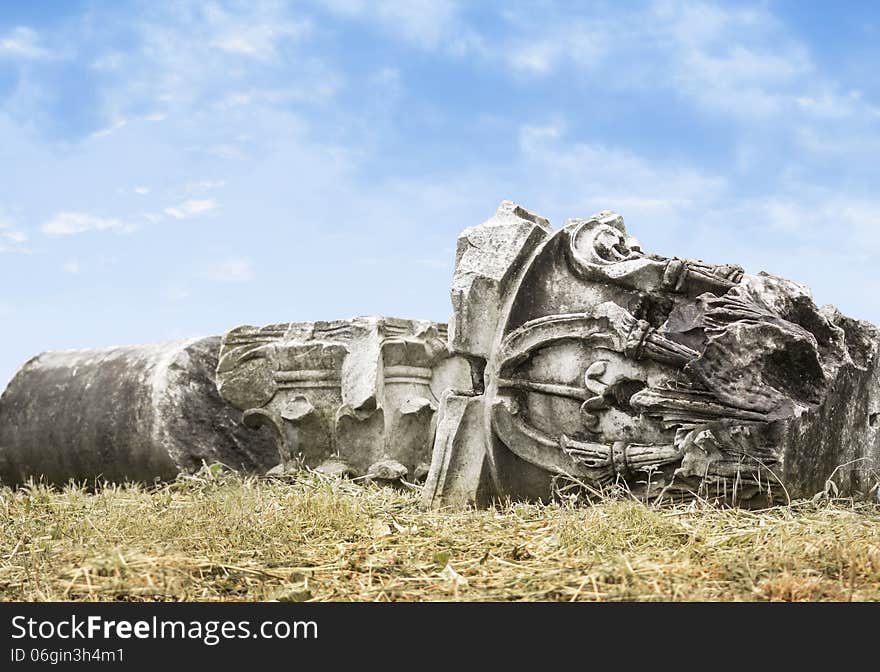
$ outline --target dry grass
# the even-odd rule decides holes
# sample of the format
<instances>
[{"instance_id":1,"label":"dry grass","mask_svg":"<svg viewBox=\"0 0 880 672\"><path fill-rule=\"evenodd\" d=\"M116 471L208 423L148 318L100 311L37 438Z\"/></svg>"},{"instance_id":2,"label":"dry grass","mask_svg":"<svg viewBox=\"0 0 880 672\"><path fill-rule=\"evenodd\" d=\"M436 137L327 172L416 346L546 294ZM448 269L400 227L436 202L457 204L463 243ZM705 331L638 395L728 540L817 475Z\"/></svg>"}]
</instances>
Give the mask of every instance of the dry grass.
<instances>
[{"instance_id":1,"label":"dry grass","mask_svg":"<svg viewBox=\"0 0 880 672\"><path fill-rule=\"evenodd\" d=\"M37 485L18 490L0 489L0 599L9 600L617 600L880 600L880 507L829 502L797 504L762 512L713 508L707 505L655 509L623 498L584 508L569 504L508 506L485 511L427 513L417 510L418 495L307 475L293 482L247 479L207 471L159 488L105 486L92 493L74 486L58 491Z\"/></svg>"}]
</instances>

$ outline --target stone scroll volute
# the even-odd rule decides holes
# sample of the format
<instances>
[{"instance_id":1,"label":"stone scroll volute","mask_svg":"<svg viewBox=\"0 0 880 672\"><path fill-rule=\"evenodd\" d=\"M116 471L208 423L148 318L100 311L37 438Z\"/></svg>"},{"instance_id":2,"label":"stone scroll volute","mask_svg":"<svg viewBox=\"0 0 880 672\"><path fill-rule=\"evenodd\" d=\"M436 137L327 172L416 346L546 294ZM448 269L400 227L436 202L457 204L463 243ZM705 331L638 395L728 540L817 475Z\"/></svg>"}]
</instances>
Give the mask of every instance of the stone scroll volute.
<instances>
[{"instance_id":1,"label":"stone scroll volute","mask_svg":"<svg viewBox=\"0 0 880 672\"><path fill-rule=\"evenodd\" d=\"M817 424L845 404L832 389L851 372L868 387L876 354L875 344L870 362L854 363L839 313L816 307L804 286L765 274L747 275L737 264L713 264L646 253L618 215L605 211L589 218L571 220L554 232L545 219L505 201L492 219L461 234L453 288L453 351L469 358L482 383L482 390L466 398L451 392L444 408L468 408L453 419L442 413L424 503L436 507L476 503L493 496L549 499L560 480L598 490L615 483L641 498L707 498L748 505L766 505L821 485L834 460L854 451ZM804 433L822 433L824 449L815 451L813 474L792 469L808 447L797 444ZM861 454L877 451L871 435L861 432ZM866 413L856 424L870 424Z\"/></svg>"}]
</instances>

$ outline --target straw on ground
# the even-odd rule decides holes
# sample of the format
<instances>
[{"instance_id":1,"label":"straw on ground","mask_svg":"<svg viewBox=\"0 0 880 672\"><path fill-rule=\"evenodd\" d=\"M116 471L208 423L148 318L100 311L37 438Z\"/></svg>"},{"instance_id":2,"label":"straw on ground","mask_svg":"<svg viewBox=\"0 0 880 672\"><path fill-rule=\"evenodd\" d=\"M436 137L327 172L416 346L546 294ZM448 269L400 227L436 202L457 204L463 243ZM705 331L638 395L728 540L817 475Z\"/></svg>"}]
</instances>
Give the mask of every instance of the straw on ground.
<instances>
[{"instance_id":1,"label":"straw on ground","mask_svg":"<svg viewBox=\"0 0 880 672\"><path fill-rule=\"evenodd\" d=\"M0 489L0 600L559 600L880 600L880 507L825 499L757 512L698 504L655 508L621 497L586 507L570 501L546 505L511 504L481 511L420 512L417 492L358 485L309 474L292 481L249 479L208 470L153 489L138 485L53 489L37 484L16 490Z\"/></svg>"}]
</instances>

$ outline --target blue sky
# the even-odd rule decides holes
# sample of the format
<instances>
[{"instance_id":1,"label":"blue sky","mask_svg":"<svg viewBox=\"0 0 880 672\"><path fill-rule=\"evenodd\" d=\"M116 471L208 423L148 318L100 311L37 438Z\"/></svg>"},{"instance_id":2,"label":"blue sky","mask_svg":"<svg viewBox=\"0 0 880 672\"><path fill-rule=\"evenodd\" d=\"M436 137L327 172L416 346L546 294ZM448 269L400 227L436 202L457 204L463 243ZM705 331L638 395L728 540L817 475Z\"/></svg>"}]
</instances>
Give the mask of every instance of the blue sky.
<instances>
[{"instance_id":1,"label":"blue sky","mask_svg":"<svg viewBox=\"0 0 880 672\"><path fill-rule=\"evenodd\" d=\"M448 291L457 232L487 218L508 197L562 225L564 219L614 208L649 250L774 272L811 285L818 303L833 303L856 317L880 322L880 172L880 8L874 3L563 2L457 2L453 0L278 2L64 2L0 0L0 387L26 358L45 349L116 345L221 333L232 326L380 313L445 321L450 311Z\"/></svg>"}]
</instances>

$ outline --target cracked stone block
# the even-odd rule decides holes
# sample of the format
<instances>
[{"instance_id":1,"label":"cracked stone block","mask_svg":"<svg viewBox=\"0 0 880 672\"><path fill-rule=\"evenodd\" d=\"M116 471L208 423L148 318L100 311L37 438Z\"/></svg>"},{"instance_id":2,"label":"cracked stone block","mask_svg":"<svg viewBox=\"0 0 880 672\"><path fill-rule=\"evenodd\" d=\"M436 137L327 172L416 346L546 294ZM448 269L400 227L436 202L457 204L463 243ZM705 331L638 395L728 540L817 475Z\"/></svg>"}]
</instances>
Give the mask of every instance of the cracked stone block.
<instances>
[{"instance_id":1,"label":"cracked stone block","mask_svg":"<svg viewBox=\"0 0 880 672\"><path fill-rule=\"evenodd\" d=\"M431 464L422 493L422 504L424 508L461 508L472 505L476 506L487 504L493 493L493 484L489 474L487 444L483 424L483 397L479 396L457 394L450 390L443 396L438 416L438 423Z\"/></svg>"},{"instance_id":2,"label":"cracked stone block","mask_svg":"<svg viewBox=\"0 0 880 672\"><path fill-rule=\"evenodd\" d=\"M495 334L493 326L499 318L504 293L516 274L518 268L539 243L549 235L549 221L510 201L503 201L492 218L480 225L465 229L458 238L455 268L451 290L453 313L449 329L449 341L452 352L487 358Z\"/></svg>"}]
</instances>

